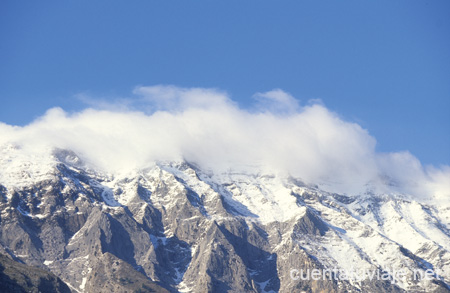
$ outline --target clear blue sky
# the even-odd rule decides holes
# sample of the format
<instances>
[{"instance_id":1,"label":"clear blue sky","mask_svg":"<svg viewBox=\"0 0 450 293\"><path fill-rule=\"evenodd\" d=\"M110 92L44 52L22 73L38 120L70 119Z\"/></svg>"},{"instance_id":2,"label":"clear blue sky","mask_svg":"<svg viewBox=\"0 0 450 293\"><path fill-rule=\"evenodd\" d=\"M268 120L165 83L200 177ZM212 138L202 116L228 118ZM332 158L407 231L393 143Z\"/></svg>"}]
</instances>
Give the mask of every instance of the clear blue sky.
<instances>
[{"instance_id":1,"label":"clear blue sky","mask_svg":"<svg viewBox=\"0 0 450 293\"><path fill-rule=\"evenodd\" d=\"M345 119L359 123L377 139L379 151L409 150L425 164L450 164L450 0L374 0L246 1L153 1L149 0L109 1L43 1L1 0L0 5L0 121L10 124L25 125L51 107L59 106L68 111L76 111L86 107L73 96L82 91L105 97L127 96L136 85L172 84L187 87L215 87L226 91L244 107L248 106L254 93L280 88L300 99L304 105L311 98L321 98L326 106L342 115Z\"/></svg>"}]
</instances>

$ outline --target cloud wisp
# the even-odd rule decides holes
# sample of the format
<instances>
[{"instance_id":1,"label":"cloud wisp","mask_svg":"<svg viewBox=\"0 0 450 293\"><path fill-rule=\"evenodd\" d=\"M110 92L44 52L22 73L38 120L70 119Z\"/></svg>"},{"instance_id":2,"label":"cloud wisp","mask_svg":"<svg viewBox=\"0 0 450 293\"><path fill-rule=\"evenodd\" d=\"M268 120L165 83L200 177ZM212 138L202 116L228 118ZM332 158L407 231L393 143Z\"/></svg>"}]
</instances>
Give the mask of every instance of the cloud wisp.
<instances>
[{"instance_id":1,"label":"cloud wisp","mask_svg":"<svg viewBox=\"0 0 450 293\"><path fill-rule=\"evenodd\" d=\"M322 184L331 191L355 194L362 192L370 186L379 190L392 190L418 196L450 198L450 167L426 168L409 152L391 153L377 153L375 147L377 142L367 131L356 124L344 120L321 104L312 104L302 107L294 97L279 89L254 95L257 101L256 112L240 108L225 92L213 89L193 88L181 88L173 86L144 86L134 89L135 99L121 102L121 107L106 106L101 109L88 108L80 112L69 114L58 108L49 109L46 114L27 126L21 127L0 124L0 144L13 143L35 152L54 147L73 150L90 163L111 173L143 168L156 161L186 160L217 172L231 170L249 172L255 171L290 174L308 183Z\"/></svg>"}]
</instances>

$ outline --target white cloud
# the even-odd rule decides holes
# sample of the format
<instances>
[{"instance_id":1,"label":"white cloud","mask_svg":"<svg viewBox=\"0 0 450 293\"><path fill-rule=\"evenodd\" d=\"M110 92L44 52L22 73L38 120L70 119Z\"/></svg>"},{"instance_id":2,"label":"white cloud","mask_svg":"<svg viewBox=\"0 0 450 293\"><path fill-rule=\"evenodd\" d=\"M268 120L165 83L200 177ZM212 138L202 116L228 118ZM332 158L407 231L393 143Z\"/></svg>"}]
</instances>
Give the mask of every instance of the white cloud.
<instances>
[{"instance_id":1,"label":"white cloud","mask_svg":"<svg viewBox=\"0 0 450 293\"><path fill-rule=\"evenodd\" d=\"M257 93L252 97L257 101L257 105L258 110L263 111L268 111L273 113L284 114L291 114L297 112L300 108L299 102L294 97L280 89L275 89L270 91L262 93Z\"/></svg>"},{"instance_id":2,"label":"white cloud","mask_svg":"<svg viewBox=\"0 0 450 293\"><path fill-rule=\"evenodd\" d=\"M75 94L75 98L84 104L90 107L97 109L109 110L114 111L128 111L132 105L135 101L131 99L123 98L118 98L109 97L105 98L93 97L92 94L86 92Z\"/></svg>"},{"instance_id":3,"label":"white cloud","mask_svg":"<svg viewBox=\"0 0 450 293\"><path fill-rule=\"evenodd\" d=\"M255 167L266 172L285 172L311 183L327 183L329 191L344 192L351 194L362 192L368 183L382 190L385 184L392 184L388 189L420 196L437 196L448 199L450 195L450 168L446 166L439 168L424 168L416 158L407 152L382 154L375 151L376 140L357 124L345 121L321 104L312 104L303 107L290 95L278 89L270 92L257 94L260 110L256 112L241 109L223 92L212 89L194 88L190 89L171 86L153 86L149 87L139 87L134 90L136 97L127 103L127 108L107 107L103 109L88 109L70 115L58 108L51 109L39 119L24 127L15 127L0 123L0 144L12 142L37 151L50 147L66 148L75 151L87 161L110 172L116 172L145 167L156 160L187 160L218 172L231 169L248 170ZM145 109L140 111L129 109Z\"/></svg>"},{"instance_id":4,"label":"white cloud","mask_svg":"<svg viewBox=\"0 0 450 293\"><path fill-rule=\"evenodd\" d=\"M196 88L183 88L167 85L159 85L155 86L149 86L147 87L141 86L134 89L133 93L140 97L139 102L149 103L153 110L179 111L188 109L189 108L193 108L210 109L222 107L231 107L234 103L227 97L226 93L214 89Z\"/></svg>"}]
</instances>

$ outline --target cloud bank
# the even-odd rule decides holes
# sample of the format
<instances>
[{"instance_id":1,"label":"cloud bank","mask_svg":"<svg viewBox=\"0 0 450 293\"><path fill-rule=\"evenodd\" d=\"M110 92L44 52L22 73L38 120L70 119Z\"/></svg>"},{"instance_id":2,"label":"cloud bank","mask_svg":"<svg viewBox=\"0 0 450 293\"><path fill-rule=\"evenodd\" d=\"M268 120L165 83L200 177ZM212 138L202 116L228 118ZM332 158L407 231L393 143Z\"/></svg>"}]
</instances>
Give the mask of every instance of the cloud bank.
<instances>
[{"instance_id":1,"label":"cloud bank","mask_svg":"<svg viewBox=\"0 0 450 293\"><path fill-rule=\"evenodd\" d=\"M450 166L438 168L425 167L409 152L389 153L377 153L375 149L376 141L368 132L357 124L346 121L319 103L302 106L289 94L279 89L255 94L255 107L250 110L241 108L224 92L215 89L193 88L181 88L173 86L143 86L134 89L134 99L121 100L121 107L106 106L103 100L95 106L95 100L89 100L91 108L70 115L59 108L54 108L27 126L19 127L0 123L0 144L14 143L35 152L54 147L73 150L88 162L111 173L143 168L156 161L186 160L217 172L223 172L229 170L251 172L258 170L262 172L290 174L308 183L320 184L331 191L353 194L364 192L369 187L381 192L389 190L423 197L450 198Z\"/></svg>"}]
</instances>

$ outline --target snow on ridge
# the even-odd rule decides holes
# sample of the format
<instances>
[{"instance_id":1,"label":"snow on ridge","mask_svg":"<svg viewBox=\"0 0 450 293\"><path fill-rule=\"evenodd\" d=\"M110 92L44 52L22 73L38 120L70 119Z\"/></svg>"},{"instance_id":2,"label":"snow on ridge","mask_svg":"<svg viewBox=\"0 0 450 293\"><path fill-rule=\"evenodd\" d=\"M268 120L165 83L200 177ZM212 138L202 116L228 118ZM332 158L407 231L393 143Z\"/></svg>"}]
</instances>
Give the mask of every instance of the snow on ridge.
<instances>
[{"instance_id":1,"label":"snow on ridge","mask_svg":"<svg viewBox=\"0 0 450 293\"><path fill-rule=\"evenodd\" d=\"M10 144L8 144L0 147L0 166L3 166L0 170L0 184L1 184L8 188L19 188L30 185L37 182L54 178L52 172L58 161L52 158L50 149L43 154L39 153L23 151L20 147Z\"/></svg>"}]
</instances>

